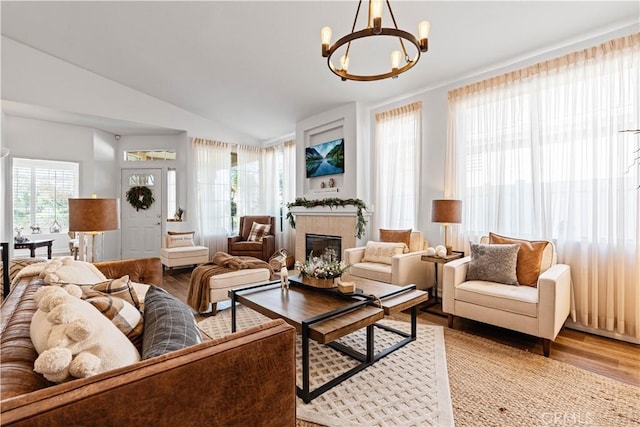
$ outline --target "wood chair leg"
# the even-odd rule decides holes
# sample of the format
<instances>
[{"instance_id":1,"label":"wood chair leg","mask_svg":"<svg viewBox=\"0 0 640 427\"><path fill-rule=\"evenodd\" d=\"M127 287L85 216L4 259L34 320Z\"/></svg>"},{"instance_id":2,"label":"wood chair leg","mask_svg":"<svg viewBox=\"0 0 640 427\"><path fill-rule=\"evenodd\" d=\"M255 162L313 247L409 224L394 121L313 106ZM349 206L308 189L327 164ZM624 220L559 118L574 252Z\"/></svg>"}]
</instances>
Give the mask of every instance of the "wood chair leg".
<instances>
[{"instance_id":1,"label":"wood chair leg","mask_svg":"<svg viewBox=\"0 0 640 427\"><path fill-rule=\"evenodd\" d=\"M447 320L448 328L453 328L454 315L450 314L447 315Z\"/></svg>"},{"instance_id":2,"label":"wood chair leg","mask_svg":"<svg viewBox=\"0 0 640 427\"><path fill-rule=\"evenodd\" d=\"M550 353L551 341L550 339L543 339L543 353L545 357L549 357Z\"/></svg>"},{"instance_id":3,"label":"wood chair leg","mask_svg":"<svg viewBox=\"0 0 640 427\"><path fill-rule=\"evenodd\" d=\"M211 315L215 316L217 313L217 303L213 302L215 303L211 303Z\"/></svg>"}]
</instances>

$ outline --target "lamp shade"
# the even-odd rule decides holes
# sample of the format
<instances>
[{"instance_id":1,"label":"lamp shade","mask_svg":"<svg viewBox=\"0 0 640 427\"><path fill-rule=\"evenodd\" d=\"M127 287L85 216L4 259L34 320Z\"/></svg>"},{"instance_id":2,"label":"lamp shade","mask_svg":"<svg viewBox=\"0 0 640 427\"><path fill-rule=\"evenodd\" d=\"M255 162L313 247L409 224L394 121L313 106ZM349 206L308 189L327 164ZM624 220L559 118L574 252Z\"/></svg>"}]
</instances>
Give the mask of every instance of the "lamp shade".
<instances>
[{"instance_id":1,"label":"lamp shade","mask_svg":"<svg viewBox=\"0 0 640 427\"><path fill-rule=\"evenodd\" d=\"M462 201L449 199L432 200L432 222L441 223L461 223L462 207Z\"/></svg>"},{"instance_id":2,"label":"lamp shade","mask_svg":"<svg viewBox=\"0 0 640 427\"><path fill-rule=\"evenodd\" d=\"M120 200L113 198L81 198L73 199L69 198L69 230L77 232L92 232L112 230L118 230L120 227Z\"/></svg>"}]
</instances>

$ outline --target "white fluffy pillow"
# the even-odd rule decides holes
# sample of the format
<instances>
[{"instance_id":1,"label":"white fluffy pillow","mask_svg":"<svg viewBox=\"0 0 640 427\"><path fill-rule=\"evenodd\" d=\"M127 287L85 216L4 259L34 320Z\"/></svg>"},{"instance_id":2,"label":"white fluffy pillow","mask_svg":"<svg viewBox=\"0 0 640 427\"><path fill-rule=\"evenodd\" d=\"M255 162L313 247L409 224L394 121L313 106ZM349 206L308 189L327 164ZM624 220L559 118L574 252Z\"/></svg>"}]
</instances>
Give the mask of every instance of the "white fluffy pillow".
<instances>
[{"instance_id":1,"label":"white fluffy pillow","mask_svg":"<svg viewBox=\"0 0 640 427\"><path fill-rule=\"evenodd\" d=\"M184 247L194 246L193 237L193 232L188 234L170 235L166 236L166 244L167 248Z\"/></svg>"},{"instance_id":2,"label":"white fluffy pillow","mask_svg":"<svg viewBox=\"0 0 640 427\"><path fill-rule=\"evenodd\" d=\"M108 280L101 271L91 263L74 260L67 257L62 259L54 259L44 268L40 275L47 284L69 283L78 284L94 284Z\"/></svg>"},{"instance_id":3,"label":"white fluffy pillow","mask_svg":"<svg viewBox=\"0 0 640 427\"><path fill-rule=\"evenodd\" d=\"M39 307L32 319L30 327L30 334L34 347L39 355L34 364L34 370L42 374L49 380L55 382L62 382L72 378L82 378L131 364L140 360L140 355L131 342L111 322L89 303L69 294L62 287L52 286L44 286L37 291L34 297Z\"/></svg>"},{"instance_id":4,"label":"white fluffy pillow","mask_svg":"<svg viewBox=\"0 0 640 427\"><path fill-rule=\"evenodd\" d=\"M405 253L408 249L406 243L380 242L371 241L366 244L363 260L363 262L373 262L378 263L391 264L393 256Z\"/></svg>"}]
</instances>

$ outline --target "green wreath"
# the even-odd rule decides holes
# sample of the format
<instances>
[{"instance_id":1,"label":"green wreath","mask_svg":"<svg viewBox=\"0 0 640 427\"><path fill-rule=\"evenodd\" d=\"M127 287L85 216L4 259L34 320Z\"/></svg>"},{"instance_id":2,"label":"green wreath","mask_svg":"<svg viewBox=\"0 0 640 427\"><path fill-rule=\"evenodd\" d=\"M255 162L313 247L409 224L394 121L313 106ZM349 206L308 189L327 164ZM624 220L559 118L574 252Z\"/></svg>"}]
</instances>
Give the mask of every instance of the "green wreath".
<instances>
[{"instance_id":1,"label":"green wreath","mask_svg":"<svg viewBox=\"0 0 640 427\"><path fill-rule=\"evenodd\" d=\"M136 186L129 189L126 194L127 201L138 211L141 209L145 210L149 208L155 200L153 196L152 192L148 187L144 186Z\"/></svg>"}]
</instances>

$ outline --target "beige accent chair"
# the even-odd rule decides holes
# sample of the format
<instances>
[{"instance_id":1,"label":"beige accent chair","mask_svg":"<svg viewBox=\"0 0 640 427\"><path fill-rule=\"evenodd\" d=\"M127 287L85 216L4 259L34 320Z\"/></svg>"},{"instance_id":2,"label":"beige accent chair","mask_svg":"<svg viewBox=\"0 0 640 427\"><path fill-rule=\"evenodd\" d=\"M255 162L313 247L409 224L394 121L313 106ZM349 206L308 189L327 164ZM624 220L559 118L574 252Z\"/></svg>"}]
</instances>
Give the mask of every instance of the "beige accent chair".
<instances>
[{"instance_id":1,"label":"beige accent chair","mask_svg":"<svg viewBox=\"0 0 640 427\"><path fill-rule=\"evenodd\" d=\"M411 284L415 284L418 289L426 289L433 285L433 267L430 263L421 261L421 256L425 254L425 250L428 246L428 242L424 240L422 231L412 231L410 239L409 252L407 253L395 255L391 258L391 264L372 262L364 262L365 247L358 247L344 250L344 261L351 266L348 271L349 275L355 278L362 278L401 286Z\"/></svg>"},{"instance_id":2,"label":"beige accent chair","mask_svg":"<svg viewBox=\"0 0 640 427\"><path fill-rule=\"evenodd\" d=\"M468 266L471 260L470 256L446 263L443 267L443 311L448 314L448 327L453 327L454 316L462 317L535 336L543 339L543 351L545 356L549 356L551 341L555 340L570 312L570 266L563 264L557 264L557 256L554 244L550 241L543 252L537 287L508 285L480 280L466 281ZM489 244L489 237L483 237L480 243Z\"/></svg>"},{"instance_id":3,"label":"beige accent chair","mask_svg":"<svg viewBox=\"0 0 640 427\"><path fill-rule=\"evenodd\" d=\"M163 246L160 251L160 257L163 268L167 267L171 275L174 267L182 267L196 265L208 262L209 260L209 247L194 245L193 243L187 246L177 246L171 247L171 235L166 235L163 239Z\"/></svg>"}]
</instances>

